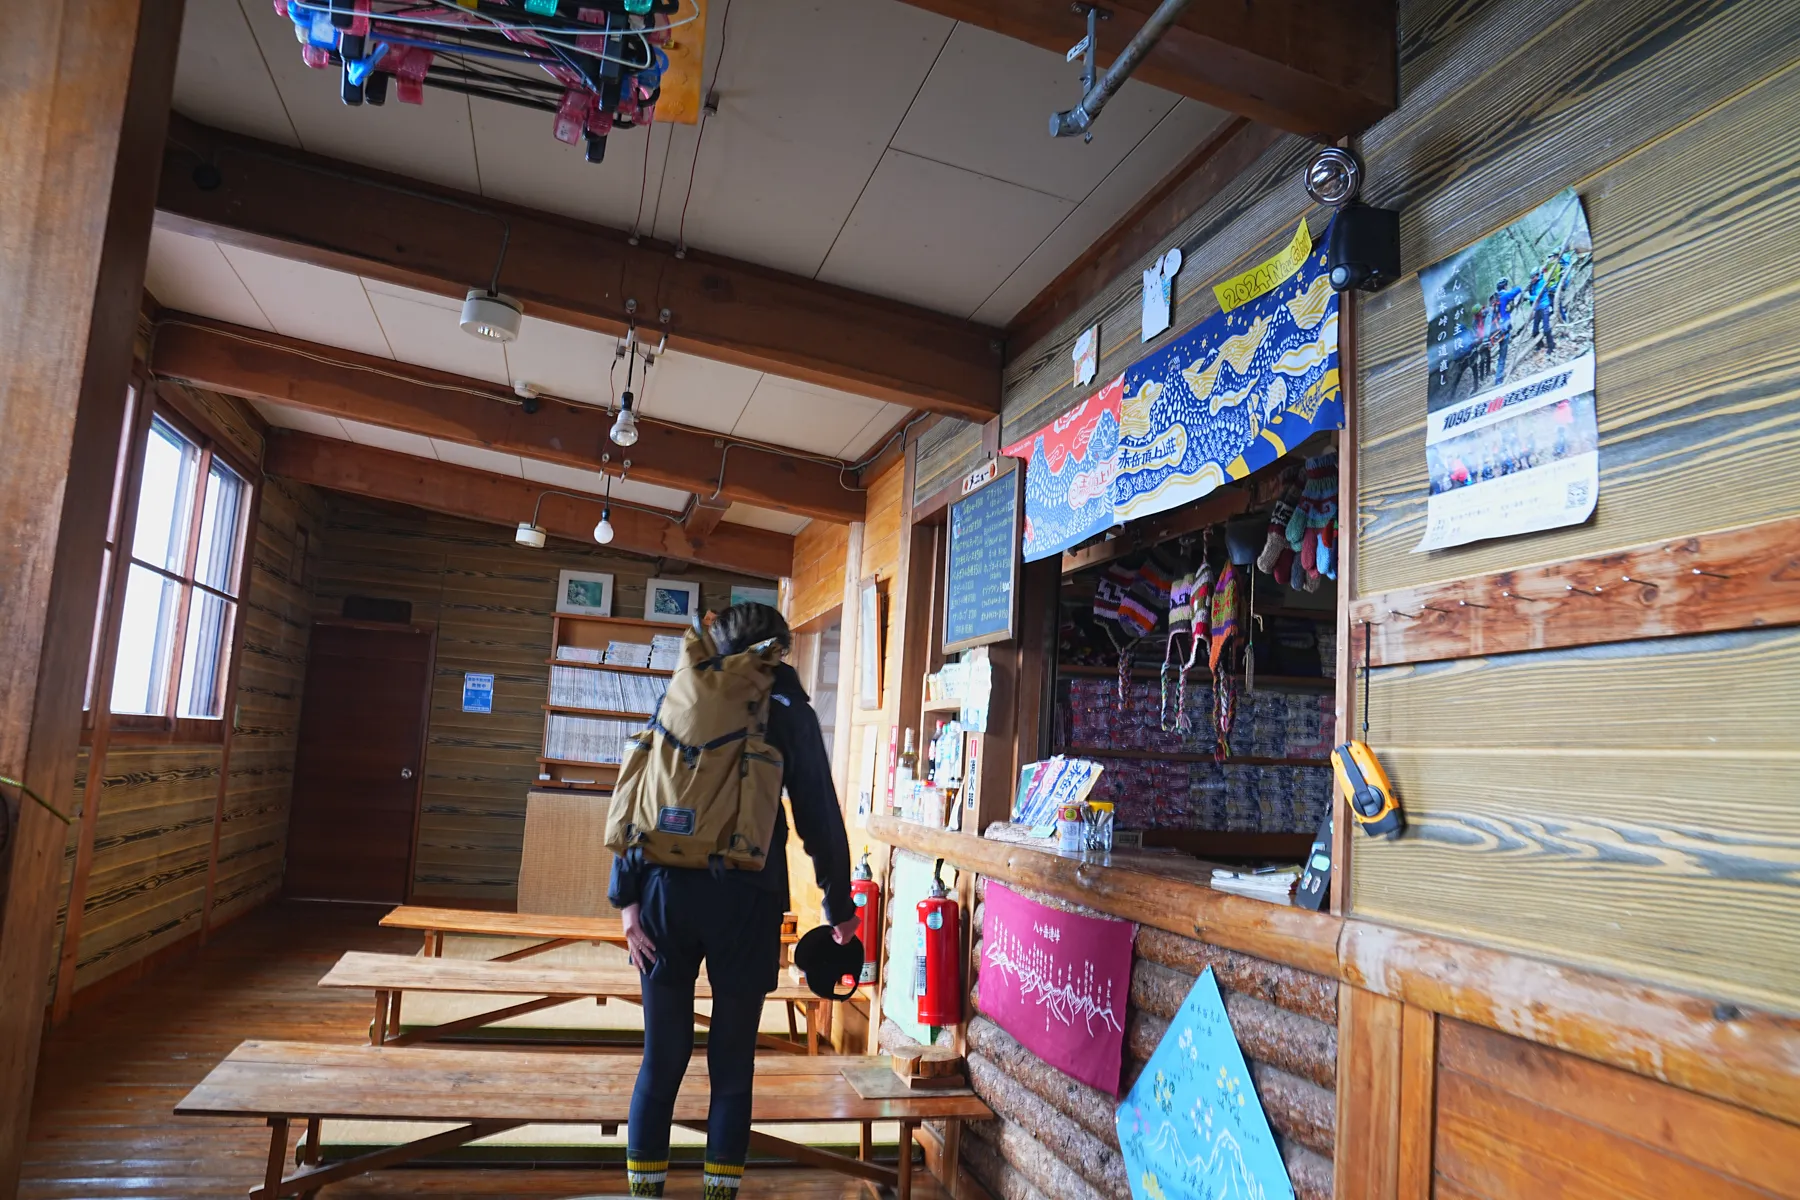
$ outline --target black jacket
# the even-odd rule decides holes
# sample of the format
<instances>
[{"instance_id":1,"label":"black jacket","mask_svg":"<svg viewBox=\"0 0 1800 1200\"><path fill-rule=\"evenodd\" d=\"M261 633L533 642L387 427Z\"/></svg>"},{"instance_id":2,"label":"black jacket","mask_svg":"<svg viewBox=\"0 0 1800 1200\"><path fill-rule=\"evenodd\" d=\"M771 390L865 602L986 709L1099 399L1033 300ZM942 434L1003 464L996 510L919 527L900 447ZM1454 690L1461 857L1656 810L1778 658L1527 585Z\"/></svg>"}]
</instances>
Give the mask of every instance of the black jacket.
<instances>
[{"instance_id":1,"label":"black jacket","mask_svg":"<svg viewBox=\"0 0 1800 1200\"><path fill-rule=\"evenodd\" d=\"M795 670L784 662L776 668L771 696L768 740L784 757L783 783L803 845L813 861L828 924L840 924L857 914L850 897L851 867L847 836L820 725ZM786 897L790 894L786 853L787 827L785 811L779 812L766 866L761 872L733 871L731 876ZM621 909L639 901L644 870L655 869L681 875L685 869L656 867L633 855L615 857L608 895L613 906Z\"/></svg>"}]
</instances>

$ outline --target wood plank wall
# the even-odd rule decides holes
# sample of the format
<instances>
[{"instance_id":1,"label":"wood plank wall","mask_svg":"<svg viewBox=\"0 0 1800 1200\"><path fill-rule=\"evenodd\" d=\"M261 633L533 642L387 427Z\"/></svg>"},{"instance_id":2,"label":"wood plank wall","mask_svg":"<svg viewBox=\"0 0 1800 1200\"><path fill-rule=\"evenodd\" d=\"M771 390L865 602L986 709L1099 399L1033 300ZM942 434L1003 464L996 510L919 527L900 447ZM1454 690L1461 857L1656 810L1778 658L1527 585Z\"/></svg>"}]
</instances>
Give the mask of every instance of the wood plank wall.
<instances>
[{"instance_id":1,"label":"wood plank wall","mask_svg":"<svg viewBox=\"0 0 1800 1200\"><path fill-rule=\"evenodd\" d=\"M969 473L983 460L983 425L946 417L920 437L917 445L913 502L919 505L948 484Z\"/></svg>"},{"instance_id":2,"label":"wood plank wall","mask_svg":"<svg viewBox=\"0 0 1800 1200\"><path fill-rule=\"evenodd\" d=\"M1136 936L1121 1088L1131 1087L1199 975L1210 966L1222 990L1228 1017L1250 1066L1253 1084L1274 1132L1299 1200L1328 1200L1332 1196L1338 1049L1338 982L1299 969L1155 929L1139 927ZM965 1165L996 1196L1056 1197L1060 1200L1128 1200L1133 1195L1119 1151L1114 1115L1117 1100L1046 1065L986 1016L975 1013L967 1028L969 1071L974 1088L996 1112L997 1120L970 1126L974 1137L963 1141ZM1094 910L1015 887L1038 902L1067 911L1093 914ZM972 964L980 964L982 901L978 899L972 922ZM885 1042L904 1042L904 1035L889 1021L883 1030ZM970 983L972 1008L979 978L973 971ZM976 881L976 896L985 897L986 879Z\"/></svg>"},{"instance_id":3,"label":"wood plank wall","mask_svg":"<svg viewBox=\"0 0 1800 1200\"><path fill-rule=\"evenodd\" d=\"M884 788L887 775L887 751L889 727L899 720L898 709L901 639L892 616L901 584L898 578L905 509L903 502L907 472L903 460L898 460L868 484L867 520L863 528L862 551L856 574L859 580L873 577L885 588L882 688L882 708L863 710L853 689L850 708L851 720L849 792L845 799L853 859L858 857L867 839L855 815L858 792L872 784L866 767L871 739L874 743L875 769L872 779L878 793ZM852 668L846 677L853 682L860 678L861 640L850 620L844 626L849 641L842 649Z\"/></svg>"},{"instance_id":4,"label":"wood plank wall","mask_svg":"<svg viewBox=\"0 0 1800 1200\"><path fill-rule=\"evenodd\" d=\"M814 519L794 537L793 574L790 578L788 618L791 626L800 627L842 604L850 530L848 526Z\"/></svg>"},{"instance_id":5,"label":"wood plank wall","mask_svg":"<svg viewBox=\"0 0 1800 1200\"><path fill-rule=\"evenodd\" d=\"M510 529L332 494L322 543L315 542L313 616L340 616L344 597L352 594L410 601L414 620L437 626L437 646L421 819L413 885L416 898L508 903L515 899L527 791L535 781L549 671L547 663L557 580L561 569L605 571L615 574L614 615L642 616L647 578L658 576L698 580L705 608L726 607L732 583L768 586L768 581L709 569L586 548L554 538L541 552L516 546ZM464 671L495 673L493 714L463 714L460 690Z\"/></svg>"},{"instance_id":6,"label":"wood plank wall","mask_svg":"<svg viewBox=\"0 0 1800 1200\"><path fill-rule=\"evenodd\" d=\"M1404 265L1429 264L1572 185L1583 196L1593 233L1601 484L1597 515L1584 526L1427 554L1410 552L1425 526L1425 313L1415 277L1372 297L1359 311L1361 422L1357 596L1800 514L1800 246L1788 234L1799 215L1800 6L1794 3L1528 0L1475 6L1422 0L1404 7L1406 104L1363 139L1375 200L1401 206ZM1480 657L1383 669L1375 675L1370 729L1408 806L1414 834L1395 844L1359 842L1352 871L1352 904L1359 915L1586 964L1779 1010L1800 1011L1800 877L1793 868L1800 845L1800 768L1791 737L1800 708L1800 633L1763 630Z\"/></svg>"},{"instance_id":7,"label":"wood plank wall","mask_svg":"<svg viewBox=\"0 0 1800 1200\"><path fill-rule=\"evenodd\" d=\"M210 918L202 921L222 754L219 744L158 745L115 733L100 786L93 861L85 892L74 986L78 992L238 915L278 893L285 863L285 839L310 606L305 586L293 579L295 529L307 527L315 538L323 524L324 500L315 490L272 479L263 482L244 598L233 745L218 838L219 847ZM252 462L261 459L262 435L254 417L237 400L183 388L182 399ZM55 940L59 954L64 940L79 821L67 840ZM83 748L75 768L78 810L88 802L88 752Z\"/></svg>"}]
</instances>

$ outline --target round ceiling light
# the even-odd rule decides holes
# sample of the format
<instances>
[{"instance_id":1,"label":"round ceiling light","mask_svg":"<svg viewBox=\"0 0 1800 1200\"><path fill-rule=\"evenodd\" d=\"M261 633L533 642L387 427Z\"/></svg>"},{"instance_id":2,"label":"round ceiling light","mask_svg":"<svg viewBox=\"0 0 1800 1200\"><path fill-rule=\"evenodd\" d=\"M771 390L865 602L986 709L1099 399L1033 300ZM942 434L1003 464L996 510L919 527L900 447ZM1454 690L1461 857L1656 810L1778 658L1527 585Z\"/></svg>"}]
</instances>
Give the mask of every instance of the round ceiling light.
<instances>
[{"instance_id":1,"label":"round ceiling light","mask_svg":"<svg viewBox=\"0 0 1800 1200\"><path fill-rule=\"evenodd\" d=\"M546 530L530 522L522 522L516 527L515 540L517 544L530 548L541 549L546 545Z\"/></svg>"},{"instance_id":2,"label":"round ceiling light","mask_svg":"<svg viewBox=\"0 0 1800 1200\"><path fill-rule=\"evenodd\" d=\"M1363 169L1355 155L1341 147L1326 147L1319 152L1307 169L1304 182L1306 191L1315 202L1332 207L1342 207L1355 199L1362 183Z\"/></svg>"},{"instance_id":3,"label":"round ceiling light","mask_svg":"<svg viewBox=\"0 0 1800 1200\"><path fill-rule=\"evenodd\" d=\"M518 301L506 295L477 288L468 292L462 310L460 324L464 331L474 336L493 341L512 342L518 337L521 326L523 309Z\"/></svg>"}]
</instances>

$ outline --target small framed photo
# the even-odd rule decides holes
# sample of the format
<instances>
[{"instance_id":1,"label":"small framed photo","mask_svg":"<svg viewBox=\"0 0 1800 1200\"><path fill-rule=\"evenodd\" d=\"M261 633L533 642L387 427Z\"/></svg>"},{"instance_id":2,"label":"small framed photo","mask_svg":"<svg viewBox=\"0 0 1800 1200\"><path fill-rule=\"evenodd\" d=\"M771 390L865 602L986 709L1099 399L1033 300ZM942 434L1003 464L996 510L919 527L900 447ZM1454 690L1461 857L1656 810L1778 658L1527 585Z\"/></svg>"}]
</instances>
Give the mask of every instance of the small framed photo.
<instances>
[{"instance_id":1,"label":"small framed photo","mask_svg":"<svg viewBox=\"0 0 1800 1200\"><path fill-rule=\"evenodd\" d=\"M614 578L612 574L570 570L560 572L555 612L559 613L594 616L612 616Z\"/></svg>"},{"instance_id":2,"label":"small framed photo","mask_svg":"<svg viewBox=\"0 0 1800 1200\"><path fill-rule=\"evenodd\" d=\"M779 591L775 588L766 588L733 584L730 593L730 601L732 605L747 602L754 602L764 604L770 607L779 607Z\"/></svg>"},{"instance_id":3,"label":"small framed photo","mask_svg":"<svg viewBox=\"0 0 1800 1200\"><path fill-rule=\"evenodd\" d=\"M879 581L873 575L861 581L858 586L857 639L857 706L863 710L880 709L883 705L882 689L883 655L885 646L884 607Z\"/></svg>"},{"instance_id":4,"label":"small framed photo","mask_svg":"<svg viewBox=\"0 0 1800 1200\"><path fill-rule=\"evenodd\" d=\"M698 613L700 604L700 585L696 582L651 578L646 585L645 619L673 624L689 624Z\"/></svg>"}]
</instances>

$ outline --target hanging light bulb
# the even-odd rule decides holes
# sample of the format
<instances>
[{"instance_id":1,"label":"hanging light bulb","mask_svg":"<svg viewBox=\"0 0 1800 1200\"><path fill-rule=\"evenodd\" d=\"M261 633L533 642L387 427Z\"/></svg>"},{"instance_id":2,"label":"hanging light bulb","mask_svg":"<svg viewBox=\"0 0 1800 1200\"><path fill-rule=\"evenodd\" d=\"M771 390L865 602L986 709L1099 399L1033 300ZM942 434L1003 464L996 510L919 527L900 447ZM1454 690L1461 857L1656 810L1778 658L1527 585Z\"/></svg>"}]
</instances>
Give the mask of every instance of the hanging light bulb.
<instances>
[{"instance_id":1,"label":"hanging light bulb","mask_svg":"<svg viewBox=\"0 0 1800 1200\"><path fill-rule=\"evenodd\" d=\"M634 401L633 393L628 390L622 393L620 411L610 431L610 438L616 444L622 447L632 446L638 439L637 420L632 406Z\"/></svg>"},{"instance_id":2,"label":"hanging light bulb","mask_svg":"<svg viewBox=\"0 0 1800 1200\"><path fill-rule=\"evenodd\" d=\"M612 542L614 535L614 530L610 520L610 506L606 504L603 508L601 519L594 528L593 535L596 542L603 545Z\"/></svg>"}]
</instances>

